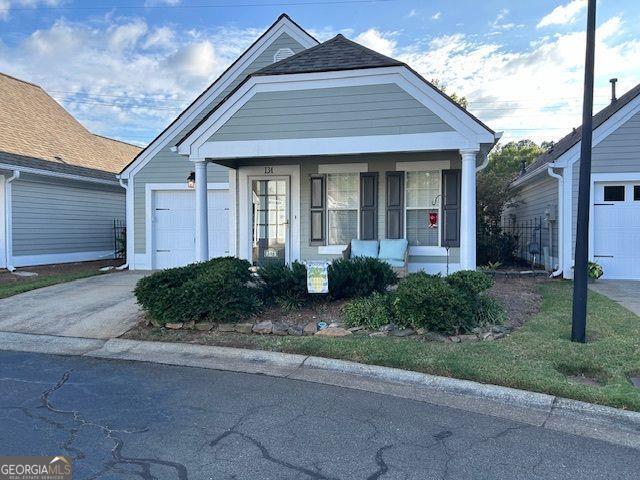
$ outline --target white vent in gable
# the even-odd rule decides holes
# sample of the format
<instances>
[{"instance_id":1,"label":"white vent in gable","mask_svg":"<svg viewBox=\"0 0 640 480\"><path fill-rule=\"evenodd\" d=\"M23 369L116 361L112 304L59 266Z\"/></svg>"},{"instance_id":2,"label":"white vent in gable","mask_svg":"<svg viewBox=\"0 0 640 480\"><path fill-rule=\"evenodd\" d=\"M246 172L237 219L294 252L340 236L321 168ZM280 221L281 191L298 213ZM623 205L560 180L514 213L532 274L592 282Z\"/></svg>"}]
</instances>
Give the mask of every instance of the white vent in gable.
<instances>
[{"instance_id":1,"label":"white vent in gable","mask_svg":"<svg viewBox=\"0 0 640 480\"><path fill-rule=\"evenodd\" d=\"M274 58L274 63L282 60L294 54L293 50L289 48L281 48L275 53Z\"/></svg>"}]
</instances>

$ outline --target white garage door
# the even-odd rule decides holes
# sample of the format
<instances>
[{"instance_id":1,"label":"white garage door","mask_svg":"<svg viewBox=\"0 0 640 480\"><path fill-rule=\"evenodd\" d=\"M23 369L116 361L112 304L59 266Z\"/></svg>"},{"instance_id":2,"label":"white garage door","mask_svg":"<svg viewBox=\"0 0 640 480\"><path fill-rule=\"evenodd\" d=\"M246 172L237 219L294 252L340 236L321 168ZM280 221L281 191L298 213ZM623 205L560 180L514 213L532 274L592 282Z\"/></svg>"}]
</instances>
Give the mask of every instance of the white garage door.
<instances>
[{"instance_id":1,"label":"white garage door","mask_svg":"<svg viewBox=\"0 0 640 480\"><path fill-rule=\"evenodd\" d=\"M162 269L185 265L195 261L195 192L191 190L159 190L154 192L153 219L153 247L154 253L153 268ZM208 190L209 241L209 253L210 257L228 256L228 190Z\"/></svg>"},{"instance_id":2,"label":"white garage door","mask_svg":"<svg viewBox=\"0 0 640 480\"><path fill-rule=\"evenodd\" d=\"M602 265L604 272L604 278L615 279L633 279L640 280L640 182L609 182L605 183L596 183L594 205L594 255L596 262Z\"/></svg>"}]
</instances>

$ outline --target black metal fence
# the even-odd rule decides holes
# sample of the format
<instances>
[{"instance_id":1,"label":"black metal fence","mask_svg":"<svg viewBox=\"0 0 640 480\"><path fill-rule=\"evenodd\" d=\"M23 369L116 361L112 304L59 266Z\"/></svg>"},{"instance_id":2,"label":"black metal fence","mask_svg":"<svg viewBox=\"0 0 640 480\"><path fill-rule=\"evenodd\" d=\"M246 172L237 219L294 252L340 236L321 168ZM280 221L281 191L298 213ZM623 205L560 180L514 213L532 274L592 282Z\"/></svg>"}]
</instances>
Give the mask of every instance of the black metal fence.
<instances>
[{"instance_id":1,"label":"black metal fence","mask_svg":"<svg viewBox=\"0 0 640 480\"><path fill-rule=\"evenodd\" d=\"M114 219L113 223L114 243L114 259L125 259L126 255L126 222L122 220L118 219Z\"/></svg>"},{"instance_id":2,"label":"black metal fence","mask_svg":"<svg viewBox=\"0 0 640 480\"><path fill-rule=\"evenodd\" d=\"M516 243L515 256L519 259L531 264L538 265L542 265L543 245L543 234L542 217L538 217L518 222L509 222L503 226L503 232L512 235Z\"/></svg>"}]
</instances>

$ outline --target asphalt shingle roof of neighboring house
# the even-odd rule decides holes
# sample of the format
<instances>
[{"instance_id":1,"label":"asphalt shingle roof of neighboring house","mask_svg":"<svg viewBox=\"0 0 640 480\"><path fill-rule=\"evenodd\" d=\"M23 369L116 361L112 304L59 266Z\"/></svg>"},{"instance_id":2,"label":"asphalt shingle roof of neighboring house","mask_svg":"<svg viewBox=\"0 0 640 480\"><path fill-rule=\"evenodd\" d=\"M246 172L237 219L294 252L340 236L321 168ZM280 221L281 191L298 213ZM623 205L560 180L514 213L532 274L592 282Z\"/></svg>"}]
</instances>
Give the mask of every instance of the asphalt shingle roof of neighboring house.
<instances>
[{"instance_id":1,"label":"asphalt shingle roof of neighboring house","mask_svg":"<svg viewBox=\"0 0 640 480\"><path fill-rule=\"evenodd\" d=\"M582 131L582 126L580 126L554 144L549 150L535 160L532 164L528 166L525 173L532 172L556 160L570 149L581 141ZM640 95L640 83L633 88L593 116L593 130L595 130L611 117L634 99Z\"/></svg>"},{"instance_id":2,"label":"asphalt shingle roof of neighboring house","mask_svg":"<svg viewBox=\"0 0 640 480\"><path fill-rule=\"evenodd\" d=\"M339 34L333 38L323 43L300 52L257 71L252 75L270 75L319 72L341 70L349 70L363 68L370 68L405 65L399 61L381 54L354 42Z\"/></svg>"},{"instance_id":3,"label":"asphalt shingle roof of neighboring house","mask_svg":"<svg viewBox=\"0 0 640 480\"><path fill-rule=\"evenodd\" d=\"M141 148L126 143L93 134L83 126L39 86L0 73L0 97L2 105L0 109L0 162L35 168L96 178L115 180L114 174L135 157Z\"/></svg>"}]
</instances>

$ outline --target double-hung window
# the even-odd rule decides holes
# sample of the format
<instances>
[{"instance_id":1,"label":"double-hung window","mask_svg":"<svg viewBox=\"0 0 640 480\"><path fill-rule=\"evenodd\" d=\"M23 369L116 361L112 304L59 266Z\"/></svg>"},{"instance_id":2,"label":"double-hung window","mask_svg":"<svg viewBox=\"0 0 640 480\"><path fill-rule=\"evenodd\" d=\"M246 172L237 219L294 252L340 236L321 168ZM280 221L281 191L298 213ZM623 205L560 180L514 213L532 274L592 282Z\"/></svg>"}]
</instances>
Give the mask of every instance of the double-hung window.
<instances>
[{"instance_id":1,"label":"double-hung window","mask_svg":"<svg viewBox=\"0 0 640 480\"><path fill-rule=\"evenodd\" d=\"M359 182L359 173L330 173L326 175L327 207L327 214L328 218L327 227L328 233L327 237L329 245L346 245L353 239L358 237Z\"/></svg>"},{"instance_id":2,"label":"double-hung window","mask_svg":"<svg viewBox=\"0 0 640 480\"><path fill-rule=\"evenodd\" d=\"M410 246L440 246L440 231L441 217L440 213L441 191L441 173L438 169L433 171L407 171L405 182L406 237Z\"/></svg>"}]
</instances>

